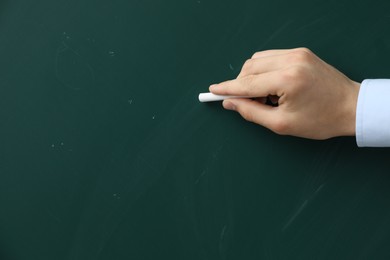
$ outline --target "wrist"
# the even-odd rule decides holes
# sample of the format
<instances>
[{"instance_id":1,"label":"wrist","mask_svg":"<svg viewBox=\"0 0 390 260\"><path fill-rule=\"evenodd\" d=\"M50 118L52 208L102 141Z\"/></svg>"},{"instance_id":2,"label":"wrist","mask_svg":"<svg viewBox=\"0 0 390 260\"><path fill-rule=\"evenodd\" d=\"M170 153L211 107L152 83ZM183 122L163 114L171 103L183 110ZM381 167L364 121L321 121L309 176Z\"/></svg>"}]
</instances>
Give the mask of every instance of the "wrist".
<instances>
[{"instance_id":1,"label":"wrist","mask_svg":"<svg viewBox=\"0 0 390 260\"><path fill-rule=\"evenodd\" d=\"M344 131L342 135L345 136L355 136L356 134L356 116L357 104L360 88L361 83L355 82L356 81L351 81L351 83L348 87L349 90L346 97L346 110L345 121L340 125L344 125L347 127L346 128L342 130Z\"/></svg>"}]
</instances>

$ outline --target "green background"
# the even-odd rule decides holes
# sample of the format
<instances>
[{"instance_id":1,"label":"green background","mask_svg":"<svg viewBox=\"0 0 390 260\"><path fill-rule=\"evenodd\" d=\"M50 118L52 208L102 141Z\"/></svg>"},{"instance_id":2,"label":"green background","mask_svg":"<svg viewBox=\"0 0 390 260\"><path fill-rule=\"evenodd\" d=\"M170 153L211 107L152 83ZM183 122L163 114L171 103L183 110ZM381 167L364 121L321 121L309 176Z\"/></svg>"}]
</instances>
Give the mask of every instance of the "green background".
<instances>
[{"instance_id":1,"label":"green background","mask_svg":"<svg viewBox=\"0 0 390 260\"><path fill-rule=\"evenodd\" d=\"M0 7L0 259L251 259L390 259L390 149L358 149L354 138L337 138L326 141L314 141L276 135L262 127L246 122L236 114L222 109L220 103L202 104L197 101L198 92L206 92L210 84L237 77L243 63L256 51L278 48L307 47L358 82L366 78L390 77L390 1L311 0L284 1L278 0L53 0L2 0Z\"/></svg>"}]
</instances>

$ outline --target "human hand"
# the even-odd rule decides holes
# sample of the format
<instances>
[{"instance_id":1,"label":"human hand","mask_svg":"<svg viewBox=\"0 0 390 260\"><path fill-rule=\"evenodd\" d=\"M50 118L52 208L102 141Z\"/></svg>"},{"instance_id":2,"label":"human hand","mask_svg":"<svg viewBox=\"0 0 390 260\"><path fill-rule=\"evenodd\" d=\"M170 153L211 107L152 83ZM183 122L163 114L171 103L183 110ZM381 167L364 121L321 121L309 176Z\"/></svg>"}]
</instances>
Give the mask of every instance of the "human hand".
<instances>
[{"instance_id":1,"label":"human hand","mask_svg":"<svg viewBox=\"0 0 390 260\"><path fill-rule=\"evenodd\" d=\"M259 97L255 99L228 99L223 102L224 109L237 111L245 119L268 128L278 134L295 136L313 139L325 139L338 136L355 136L356 107L360 84L349 79L343 74L322 60L306 48L284 50L272 50L255 53L252 58L246 61L240 73L236 79L210 86L210 91L215 94L224 95ZM272 106L265 104L268 97L277 106Z\"/></svg>"}]
</instances>

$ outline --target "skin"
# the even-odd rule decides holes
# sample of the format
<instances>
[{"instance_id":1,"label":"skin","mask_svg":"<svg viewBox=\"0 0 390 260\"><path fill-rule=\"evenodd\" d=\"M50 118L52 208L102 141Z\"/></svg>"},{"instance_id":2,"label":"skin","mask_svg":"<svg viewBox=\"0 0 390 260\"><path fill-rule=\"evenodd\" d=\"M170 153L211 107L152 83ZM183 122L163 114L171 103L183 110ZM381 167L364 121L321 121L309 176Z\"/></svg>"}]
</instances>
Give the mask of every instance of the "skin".
<instances>
[{"instance_id":1,"label":"skin","mask_svg":"<svg viewBox=\"0 0 390 260\"><path fill-rule=\"evenodd\" d=\"M270 50L255 53L251 58L245 62L240 73L236 79L209 86L209 89L213 94L258 97L254 99L228 99L223 102L224 109L236 111L245 119L265 127L278 134L321 140L339 136L355 136L356 107L360 84L351 80L339 71L322 60L306 48L283 50ZM266 104L267 97L274 106Z\"/></svg>"}]
</instances>

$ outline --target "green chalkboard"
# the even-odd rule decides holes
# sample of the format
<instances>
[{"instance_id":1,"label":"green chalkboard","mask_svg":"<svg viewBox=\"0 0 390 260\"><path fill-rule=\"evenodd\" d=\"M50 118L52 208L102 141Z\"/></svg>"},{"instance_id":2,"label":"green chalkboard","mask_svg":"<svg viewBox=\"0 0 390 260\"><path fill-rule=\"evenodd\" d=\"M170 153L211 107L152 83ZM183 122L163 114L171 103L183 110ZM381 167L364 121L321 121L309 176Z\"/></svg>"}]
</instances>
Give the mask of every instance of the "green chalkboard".
<instances>
[{"instance_id":1,"label":"green chalkboard","mask_svg":"<svg viewBox=\"0 0 390 260\"><path fill-rule=\"evenodd\" d=\"M83 259L301 259L390 259L390 149L358 149L353 137L318 141L276 135L262 127L246 122L234 113L223 110L220 103L202 104L197 101L198 93L207 91L210 84L237 77L244 61L257 51L278 48L309 47L319 56L358 82L366 78L390 77L390 1L302 0L291 1L271 0L2 0L0 7L0 259L8 260Z\"/></svg>"}]
</instances>

